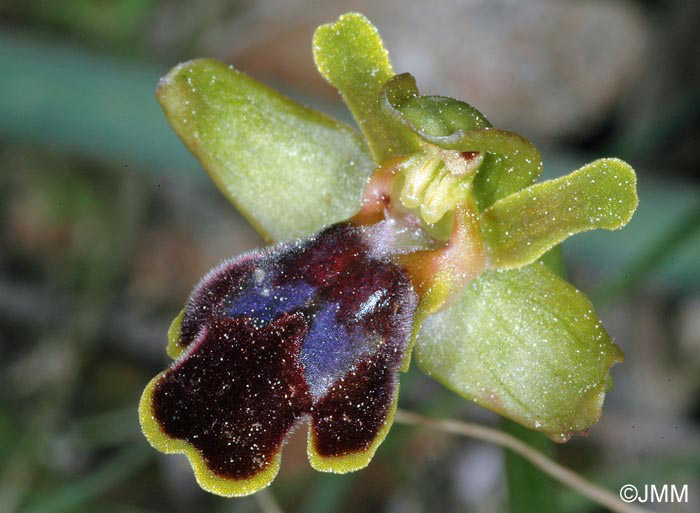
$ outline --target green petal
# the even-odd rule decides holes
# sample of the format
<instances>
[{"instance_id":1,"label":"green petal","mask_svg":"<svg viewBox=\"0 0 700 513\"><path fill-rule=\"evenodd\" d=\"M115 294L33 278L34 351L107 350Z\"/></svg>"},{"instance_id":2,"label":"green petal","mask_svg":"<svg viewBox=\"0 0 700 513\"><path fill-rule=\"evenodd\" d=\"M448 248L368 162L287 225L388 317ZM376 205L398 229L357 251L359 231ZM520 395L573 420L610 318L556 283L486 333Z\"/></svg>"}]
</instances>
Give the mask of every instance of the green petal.
<instances>
[{"instance_id":1,"label":"green petal","mask_svg":"<svg viewBox=\"0 0 700 513\"><path fill-rule=\"evenodd\" d=\"M387 115L418 134L424 139L435 141L449 140L452 135L460 130L468 130L478 128L491 128L490 123L481 112L464 102L447 97L439 96L419 96L415 79L409 72L392 77L383 87L380 99L382 108Z\"/></svg>"},{"instance_id":2,"label":"green petal","mask_svg":"<svg viewBox=\"0 0 700 513\"><path fill-rule=\"evenodd\" d=\"M486 272L469 284L456 303L426 319L417 339L416 360L424 371L457 393L530 428L543 432L556 441L565 441L574 433L585 430L598 420L609 380L608 371L613 364L622 361L622 354L606 333L587 298L541 263L537 262L522 269Z\"/></svg>"},{"instance_id":3,"label":"green petal","mask_svg":"<svg viewBox=\"0 0 700 513\"><path fill-rule=\"evenodd\" d=\"M363 187L374 166L362 139L354 130L322 114L297 104L257 81L215 60L203 59L180 64L162 79L158 87L158 98L173 128L190 150L200 161L218 187L267 241L288 240L314 233L325 226L347 218L359 208Z\"/></svg>"},{"instance_id":4,"label":"green petal","mask_svg":"<svg viewBox=\"0 0 700 513\"><path fill-rule=\"evenodd\" d=\"M461 151L478 151L485 154L485 158L474 180L473 186L478 208L483 210L499 199L518 191L534 183L542 172L542 163L540 153L530 141L515 133L492 128L489 122L480 112L464 102L444 97L419 96L413 77L408 73L391 78L384 86L381 104L386 116L408 127L425 141L444 149Z\"/></svg>"},{"instance_id":5,"label":"green petal","mask_svg":"<svg viewBox=\"0 0 700 513\"><path fill-rule=\"evenodd\" d=\"M598 228L613 230L624 226L630 219L637 206L636 175L629 165L619 159L599 159L566 176L534 185L500 200L482 213L482 230L493 268L516 268L531 263L552 247L575 233Z\"/></svg>"},{"instance_id":6,"label":"green petal","mask_svg":"<svg viewBox=\"0 0 700 513\"><path fill-rule=\"evenodd\" d=\"M419 149L417 139L408 132L393 129L391 120L387 120L381 110L378 102L380 90L383 84L394 75L387 52L377 30L366 17L358 13L348 13L343 15L334 23L323 25L316 29L313 39L313 53L317 68L327 81L338 89L366 138L376 162L381 163L392 157L411 154Z\"/></svg>"}]
</instances>

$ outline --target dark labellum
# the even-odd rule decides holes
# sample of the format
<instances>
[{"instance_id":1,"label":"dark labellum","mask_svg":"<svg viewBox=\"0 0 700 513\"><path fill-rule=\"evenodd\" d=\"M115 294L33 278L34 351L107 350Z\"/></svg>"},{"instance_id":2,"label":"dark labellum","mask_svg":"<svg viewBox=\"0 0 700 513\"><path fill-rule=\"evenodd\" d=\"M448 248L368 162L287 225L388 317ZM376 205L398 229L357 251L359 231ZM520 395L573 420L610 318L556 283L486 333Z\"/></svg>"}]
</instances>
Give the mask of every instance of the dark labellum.
<instances>
[{"instance_id":1,"label":"dark labellum","mask_svg":"<svg viewBox=\"0 0 700 513\"><path fill-rule=\"evenodd\" d=\"M384 222L365 228L342 222L301 241L251 253L225 262L205 276L191 294L181 324L179 344L184 352L163 375L153 389L152 414L165 435L186 441L199 451L210 470L223 478L246 479L265 469L279 450L291 428L303 417L310 417L314 450L320 458L344 456L368 450L386 422L397 392L397 374L407 348L417 301L407 272L393 260L390 230Z\"/></svg>"}]
</instances>

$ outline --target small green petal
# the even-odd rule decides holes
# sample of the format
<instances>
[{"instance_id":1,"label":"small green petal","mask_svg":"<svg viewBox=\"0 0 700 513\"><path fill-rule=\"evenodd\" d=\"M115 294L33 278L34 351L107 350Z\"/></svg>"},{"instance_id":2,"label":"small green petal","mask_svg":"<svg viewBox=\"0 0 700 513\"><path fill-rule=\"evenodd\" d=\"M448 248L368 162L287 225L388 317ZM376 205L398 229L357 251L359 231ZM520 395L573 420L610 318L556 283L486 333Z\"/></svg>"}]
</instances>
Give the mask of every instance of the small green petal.
<instances>
[{"instance_id":1,"label":"small green petal","mask_svg":"<svg viewBox=\"0 0 700 513\"><path fill-rule=\"evenodd\" d=\"M419 149L417 139L406 131L392 129L390 120L386 119L379 106L379 93L383 84L394 75L387 52L377 30L366 17L358 13L348 13L343 15L334 23L323 25L316 29L313 39L313 53L316 66L325 79L338 89L369 143L375 161L379 164L392 157L414 153Z\"/></svg>"},{"instance_id":2,"label":"small green petal","mask_svg":"<svg viewBox=\"0 0 700 513\"><path fill-rule=\"evenodd\" d=\"M466 103L446 97L419 96L413 77L406 73L394 77L387 82L382 92L381 105L387 117L395 120L396 124L402 123L427 142L444 149L460 151L481 152L486 156L473 182L474 194L479 209L483 210L499 199L518 191L534 183L542 171L541 154L531 142L517 134L493 128L483 114Z\"/></svg>"},{"instance_id":3,"label":"small green petal","mask_svg":"<svg viewBox=\"0 0 700 513\"><path fill-rule=\"evenodd\" d=\"M448 142L454 138L453 134L461 130L469 130L477 128L490 128L491 124L481 112L464 102L447 97L439 96L420 96L416 84L415 78L408 72L392 77L383 87L380 100L385 113L418 134L424 139L433 141Z\"/></svg>"},{"instance_id":4,"label":"small green petal","mask_svg":"<svg viewBox=\"0 0 700 513\"><path fill-rule=\"evenodd\" d=\"M630 219L637 206L636 175L629 165L619 159L599 159L566 176L534 185L497 201L482 213L482 230L489 253L492 268L515 268L531 263L552 247L575 233L598 228L613 230L624 226Z\"/></svg>"},{"instance_id":5,"label":"small green petal","mask_svg":"<svg viewBox=\"0 0 700 513\"><path fill-rule=\"evenodd\" d=\"M297 104L250 77L215 60L202 59L180 64L161 80L157 91L158 97L171 125L190 150L199 160L219 188L267 241L289 240L313 233L325 226L349 218L360 206L362 190L374 165L361 137L353 129L322 114Z\"/></svg>"},{"instance_id":6,"label":"small green petal","mask_svg":"<svg viewBox=\"0 0 700 513\"><path fill-rule=\"evenodd\" d=\"M522 269L502 271L487 271L468 285L457 302L425 320L416 342L416 360L423 370L455 392L528 427L543 432L556 441L565 441L574 433L585 430L598 420L609 381L609 367L623 359L622 354L603 328L589 300L580 292L560 278L540 261Z\"/></svg>"}]
</instances>

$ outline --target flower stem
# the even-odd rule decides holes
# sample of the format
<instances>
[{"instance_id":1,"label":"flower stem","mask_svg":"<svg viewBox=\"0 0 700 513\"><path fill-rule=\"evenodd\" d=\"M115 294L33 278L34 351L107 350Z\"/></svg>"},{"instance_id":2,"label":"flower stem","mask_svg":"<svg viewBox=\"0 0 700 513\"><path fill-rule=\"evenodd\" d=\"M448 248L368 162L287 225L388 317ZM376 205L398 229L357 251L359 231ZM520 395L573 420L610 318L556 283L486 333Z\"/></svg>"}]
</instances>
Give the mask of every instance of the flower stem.
<instances>
[{"instance_id":1,"label":"flower stem","mask_svg":"<svg viewBox=\"0 0 700 513\"><path fill-rule=\"evenodd\" d=\"M622 502L618 497L609 491L591 482L569 469L553 461L517 438L499 430L473 423L446 419L434 419L398 409L395 416L395 421L403 424L416 425L449 433L480 439L507 448L523 457L541 470L584 496L616 513L649 513L648 511L635 505Z\"/></svg>"}]
</instances>

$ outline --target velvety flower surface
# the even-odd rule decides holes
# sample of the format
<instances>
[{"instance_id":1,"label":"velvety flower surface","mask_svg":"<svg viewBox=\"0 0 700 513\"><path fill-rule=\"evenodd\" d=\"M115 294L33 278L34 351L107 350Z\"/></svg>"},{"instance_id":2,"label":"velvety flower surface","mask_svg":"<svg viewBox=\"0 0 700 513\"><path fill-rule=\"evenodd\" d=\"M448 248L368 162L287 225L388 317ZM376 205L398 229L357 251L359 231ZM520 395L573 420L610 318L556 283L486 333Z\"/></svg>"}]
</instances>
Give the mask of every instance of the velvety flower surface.
<instances>
[{"instance_id":1,"label":"velvety flower surface","mask_svg":"<svg viewBox=\"0 0 700 513\"><path fill-rule=\"evenodd\" d=\"M166 451L183 451L190 456L198 476L210 489L226 495L247 493L269 482L277 472L281 447L290 430L303 418L310 418L308 456L316 469L346 472L365 466L388 430L396 404L399 366L405 356L417 302L407 273L391 259L385 222L367 228L341 222L309 238L229 260L210 272L195 288L180 319L179 335L170 351L180 355L170 368L152 380L141 403L145 432L154 445Z\"/></svg>"}]
</instances>

